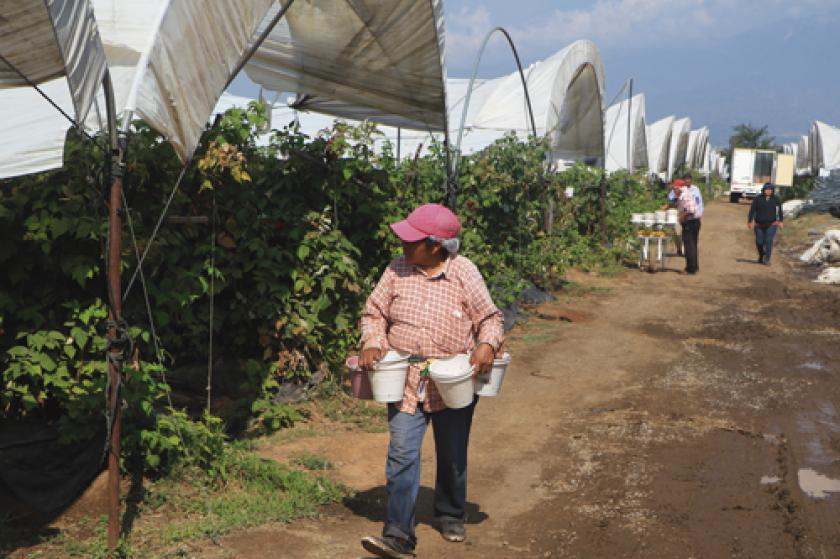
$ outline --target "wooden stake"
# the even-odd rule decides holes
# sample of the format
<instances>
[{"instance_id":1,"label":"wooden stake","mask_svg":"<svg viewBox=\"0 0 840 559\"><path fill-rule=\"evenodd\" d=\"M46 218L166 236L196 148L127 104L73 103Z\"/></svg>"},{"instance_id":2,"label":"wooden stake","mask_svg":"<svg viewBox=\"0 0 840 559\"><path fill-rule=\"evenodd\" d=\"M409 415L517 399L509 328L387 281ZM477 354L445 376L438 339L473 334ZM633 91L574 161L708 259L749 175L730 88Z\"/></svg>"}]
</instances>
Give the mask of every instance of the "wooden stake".
<instances>
[{"instance_id":1,"label":"wooden stake","mask_svg":"<svg viewBox=\"0 0 840 559\"><path fill-rule=\"evenodd\" d=\"M120 533L120 422L121 416L120 393L121 373L120 368L122 347L111 347L109 356L108 369L110 392L108 396L109 413L113 410L108 457L108 547L113 557L118 544ZM122 177L113 176L110 193L108 261L109 328L108 335L113 341L121 336L116 325L121 319L121 299L120 257L122 225L121 211L122 207Z\"/></svg>"}]
</instances>

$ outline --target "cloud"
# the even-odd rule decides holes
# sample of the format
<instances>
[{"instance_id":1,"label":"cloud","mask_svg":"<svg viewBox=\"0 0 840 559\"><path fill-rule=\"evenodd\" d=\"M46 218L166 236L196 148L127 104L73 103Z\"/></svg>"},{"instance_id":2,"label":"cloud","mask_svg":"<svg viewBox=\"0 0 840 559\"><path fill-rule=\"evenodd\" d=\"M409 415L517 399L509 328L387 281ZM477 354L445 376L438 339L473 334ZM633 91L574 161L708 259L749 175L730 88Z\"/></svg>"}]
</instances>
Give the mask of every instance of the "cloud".
<instances>
[{"instance_id":1,"label":"cloud","mask_svg":"<svg viewBox=\"0 0 840 559\"><path fill-rule=\"evenodd\" d=\"M446 44L447 52L468 54L474 57L480 47L482 41L487 32L494 27L490 12L484 7L473 8L461 7L453 13L446 13Z\"/></svg>"},{"instance_id":2,"label":"cloud","mask_svg":"<svg viewBox=\"0 0 840 559\"><path fill-rule=\"evenodd\" d=\"M588 10L557 10L537 23L516 27L517 34L530 43L549 42L567 43L579 38L588 38L603 44L624 44L653 43L689 35L698 36L716 24L715 15L704 0L599 0Z\"/></svg>"},{"instance_id":3,"label":"cloud","mask_svg":"<svg viewBox=\"0 0 840 559\"><path fill-rule=\"evenodd\" d=\"M577 39L590 39L603 49L619 47L626 50L640 50L652 48L666 48L675 41L710 41L750 31L772 21L828 14L840 7L840 0L597 0L577 3L578 9L561 8L550 10L526 10L498 16L503 10L499 3L489 0L479 6L468 5L476 0L450 0L450 5L457 5L447 16L447 51L451 66L462 72L470 66L484 36L493 26L494 15L505 20L505 26L528 62L548 56ZM493 41L488 53L488 59L493 60L502 55L501 45Z\"/></svg>"}]
</instances>

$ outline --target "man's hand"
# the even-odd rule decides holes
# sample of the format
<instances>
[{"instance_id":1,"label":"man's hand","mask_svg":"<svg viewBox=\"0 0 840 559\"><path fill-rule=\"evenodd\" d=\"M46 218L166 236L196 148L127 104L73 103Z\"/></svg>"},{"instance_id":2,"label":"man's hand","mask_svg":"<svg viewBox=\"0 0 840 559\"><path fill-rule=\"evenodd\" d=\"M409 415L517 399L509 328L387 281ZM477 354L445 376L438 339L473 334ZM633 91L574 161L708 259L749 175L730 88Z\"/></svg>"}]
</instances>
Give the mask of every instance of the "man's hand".
<instances>
[{"instance_id":1,"label":"man's hand","mask_svg":"<svg viewBox=\"0 0 840 559\"><path fill-rule=\"evenodd\" d=\"M475 366L474 376L490 372L492 368L494 359L494 351L490 344L486 343L481 343L473 352L470 359L470 364Z\"/></svg>"},{"instance_id":2,"label":"man's hand","mask_svg":"<svg viewBox=\"0 0 840 559\"><path fill-rule=\"evenodd\" d=\"M784 224L783 221L778 221L777 224L780 229L782 229L784 228Z\"/></svg>"},{"instance_id":3,"label":"man's hand","mask_svg":"<svg viewBox=\"0 0 840 559\"><path fill-rule=\"evenodd\" d=\"M380 348L370 348L362 351L359 360L359 367L363 370L370 370L374 367L375 363L382 359L383 353Z\"/></svg>"},{"instance_id":4,"label":"man's hand","mask_svg":"<svg viewBox=\"0 0 840 559\"><path fill-rule=\"evenodd\" d=\"M749 222L748 225L748 227L751 231L754 227L754 223L753 222Z\"/></svg>"}]
</instances>

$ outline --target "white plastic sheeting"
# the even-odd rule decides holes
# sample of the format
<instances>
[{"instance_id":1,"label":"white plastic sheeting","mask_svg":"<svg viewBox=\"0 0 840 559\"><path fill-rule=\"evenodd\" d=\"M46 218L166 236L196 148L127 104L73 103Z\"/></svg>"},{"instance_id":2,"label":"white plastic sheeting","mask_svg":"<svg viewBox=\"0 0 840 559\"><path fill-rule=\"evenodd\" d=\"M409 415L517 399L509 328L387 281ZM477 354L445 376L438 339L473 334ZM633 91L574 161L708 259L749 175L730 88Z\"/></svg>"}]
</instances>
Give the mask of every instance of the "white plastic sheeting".
<instances>
[{"instance_id":1,"label":"white plastic sheeting","mask_svg":"<svg viewBox=\"0 0 840 559\"><path fill-rule=\"evenodd\" d=\"M811 169L814 174L817 174L820 169L840 169L840 128L834 127L823 122L819 121L815 121L810 129L809 141Z\"/></svg>"},{"instance_id":2,"label":"white plastic sheeting","mask_svg":"<svg viewBox=\"0 0 840 559\"><path fill-rule=\"evenodd\" d=\"M688 139L691 128L691 119L686 117L681 119L675 120L672 126L671 141L669 150L667 174L666 180L672 180L676 172L682 165L686 163L686 158L688 146Z\"/></svg>"},{"instance_id":3,"label":"white plastic sheeting","mask_svg":"<svg viewBox=\"0 0 840 559\"><path fill-rule=\"evenodd\" d=\"M326 2L296 0L245 68L251 79L270 90L299 93L298 107L354 119L371 118L383 123L426 130L442 131L446 128L443 53L445 48L442 0L333 0Z\"/></svg>"},{"instance_id":4,"label":"white plastic sheeting","mask_svg":"<svg viewBox=\"0 0 840 559\"><path fill-rule=\"evenodd\" d=\"M691 130L689 133L685 160L685 164L692 169L700 169L704 167L705 155L708 148L709 133L708 128L704 127L696 130Z\"/></svg>"},{"instance_id":5,"label":"white plastic sheeting","mask_svg":"<svg viewBox=\"0 0 840 559\"><path fill-rule=\"evenodd\" d=\"M669 116L647 126L646 131L648 154L648 167L651 174L664 176L668 169L668 159L670 148L673 125L675 117Z\"/></svg>"},{"instance_id":6,"label":"white plastic sheeting","mask_svg":"<svg viewBox=\"0 0 840 559\"><path fill-rule=\"evenodd\" d=\"M797 142L788 142L782 145L784 155L785 154L792 155L794 158L794 163L798 159L799 143Z\"/></svg>"},{"instance_id":7,"label":"white plastic sheeting","mask_svg":"<svg viewBox=\"0 0 840 559\"><path fill-rule=\"evenodd\" d=\"M696 156L697 146L699 142L700 130L689 130L685 164L691 168L695 168L696 164Z\"/></svg>"},{"instance_id":8,"label":"white plastic sheeting","mask_svg":"<svg viewBox=\"0 0 840 559\"><path fill-rule=\"evenodd\" d=\"M171 0L94 0L93 9L113 82L118 114L131 111L144 119L167 138L181 158L185 159L191 154L219 96L255 35L255 31L272 5L273 0L243 0L233 3L222 0L205 0L199 3ZM64 136L69 124L36 93L15 105L15 110L26 116L15 119L29 135L26 142L0 148L0 177L36 172L60 166L63 148L56 139ZM96 98L96 111L91 111L86 124L92 128L104 126L104 99L100 93ZM52 98L61 106L67 106L70 94L53 91ZM0 105L6 111L11 99L5 96L10 92L1 92Z\"/></svg>"},{"instance_id":9,"label":"white plastic sheeting","mask_svg":"<svg viewBox=\"0 0 840 559\"><path fill-rule=\"evenodd\" d=\"M715 150L711 151L710 165L712 172L716 174L721 177L726 177L728 170L725 157L719 152Z\"/></svg>"},{"instance_id":10,"label":"white plastic sheeting","mask_svg":"<svg viewBox=\"0 0 840 559\"><path fill-rule=\"evenodd\" d=\"M590 41L578 41L560 51L548 59L533 64L525 70L538 135L550 135L553 161L561 168L574 161L583 161L599 165L603 162L603 125L601 107L604 80L603 67L596 47ZM520 76L517 71L499 78L477 79L474 84L461 145L461 153L473 153L483 149L506 134L511 133L524 140L532 133ZM450 140L454 143L463 113L469 79L449 78L446 82L446 91ZM443 134L403 129L400 134L400 153L404 156L413 155L421 142L424 151L434 142L443 142ZM309 134L323 122L314 114L301 111L296 114L302 130ZM381 126L382 136L396 146L397 142L397 127Z\"/></svg>"},{"instance_id":11,"label":"white plastic sheeting","mask_svg":"<svg viewBox=\"0 0 840 559\"><path fill-rule=\"evenodd\" d=\"M66 119L61 115L31 88L20 88L0 93L0 132L5 140L0 141L0 179L44 171L61 167L63 163L63 153L66 135L69 125ZM60 105L69 115L74 111L66 79L60 78L41 84L41 88L44 93L55 99L62 99Z\"/></svg>"},{"instance_id":12,"label":"white plastic sheeting","mask_svg":"<svg viewBox=\"0 0 840 559\"><path fill-rule=\"evenodd\" d=\"M106 69L105 56L89 0L4 0L0 5L0 21L2 25L0 36L0 53L8 63L0 61L0 89L30 87L30 82L38 84L65 77L77 122L84 121L96 90L101 84ZM5 130L8 123L3 121L0 129ZM19 94L15 99L20 102Z\"/></svg>"},{"instance_id":13,"label":"white plastic sheeting","mask_svg":"<svg viewBox=\"0 0 840 559\"><path fill-rule=\"evenodd\" d=\"M782 209L784 217L789 219L793 219L798 217L804 207L806 206L807 202L803 200L796 199L792 199L787 201L782 204Z\"/></svg>"},{"instance_id":14,"label":"white plastic sheeting","mask_svg":"<svg viewBox=\"0 0 840 559\"><path fill-rule=\"evenodd\" d=\"M604 71L599 52L591 41L579 40L546 59L531 65L524 71L531 101L538 135L549 135L553 161L562 167L573 161L581 161L601 165L604 157L604 140L602 106L604 87ZM485 146L509 131L524 137L532 133L524 94L518 72L514 72L506 76L481 82L481 86L474 91L466 121L465 136L480 137ZM460 124L467 84L463 81L449 82L451 102L449 116L450 125L453 129Z\"/></svg>"},{"instance_id":15,"label":"white plastic sheeting","mask_svg":"<svg viewBox=\"0 0 840 559\"><path fill-rule=\"evenodd\" d=\"M631 165L634 170L648 167L648 151L646 138L645 117L645 98L643 94L638 94L627 100L613 105L605 111L604 122L605 168L609 173L621 169L628 169ZM628 144L628 127L629 131L629 147Z\"/></svg>"},{"instance_id":16,"label":"white plastic sheeting","mask_svg":"<svg viewBox=\"0 0 840 559\"><path fill-rule=\"evenodd\" d=\"M62 166L64 141L69 124L65 118L30 86L27 80L37 84L46 95L54 99L59 107L78 122L83 121L88 113L97 87L101 86L106 67L104 52L89 3L85 0L59 1L27 0L15 2L5 1L0 3L0 19L3 27L0 36L0 53L18 72L0 61L0 133L5 138L0 144L0 179L50 169Z\"/></svg>"},{"instance_id":17,"label":"white plastic sheeting","mask_svg":"<svg viewBox=\"0 0 840 559\"><path fill-rule=\"evenodd\" d=\"M721 153L717 151L713 151L711 163L712 171L716 173L717 175L722 177L726 177L727 171L726 159Z\"/></svg>"},{"instance_id":18,"label":"white plastic sheeting","mask_svg":"<svg viewBox=\"0 0 840 559\"><path fill-rule=\"evenodd\" d=\"M840 267L828 267L821 272L815 281L817 283L833 285L840 285Z\"/></svg>"},{"instance_id":19,"label":"white plastic sheeting","mask_svg":"<svg viewBox=\"0 0 840 559\"><path fill-rule=\"evenodd\" d=\"M242 0L235 2L220 0L93 0L93 6L114 86L118 113L136 113L168 138L180 157L185 160L193 151L206 122L231 74L261 29L277 13L275 0ZM309 97L304 106L327 102L344 103L358 117L387 116L390 110L411 121L410 106L415 105L413 117L427 127L442 129L445 118L442 57L443 28L439 1L398 3L405 13L399 12L391 0L367 0L363 2L317 2L298 0L291 15L296 23L283 27L294 40L293 60L306 63L296 69L300 86L320 84L318 88L293 90L297 92L320 95L324 98ZM13 109L6 92L0 92L0 116L10 115L18 131L30 123L27 141L0 145L0 177L35 172L61 166L63 141L68 125L56 111L37 95L23 100L16 96ZM93 128L103 126L104 99L100 96L86 123ZM69 105L69 94L53 91L51 96L62 107ZM358 16L354 26L342 19L351 7ZM267 44L268 54L260 59L263 71L270 69L264 59L277 47L276 42ZM403 107L396 111L394 88L401 88ZM333 27L326 26L322 14L331 12ZM367 83L368 91L354 89L361 79ZM372 85L391 80L385 89ZM403 78L394 83L394 72ZM369 27L359 28L363 19Z\"/></svg>"},{"instance_id":20,"label":"white plastic sheeting","mask_svg":"<svg viewBox=\"0 0 840 559\"><path fill-rule=\"evenodd\" d=\"M500 138L507 131L490 128L482 128L474 125L479 112L498 83L498 79L475 79L461 144L461 152L465 154L473 153L481 150ZM449 104L449 115L450 137L454 147L457 136L470 79L450 78L447 81L447 97ZM520 109L521 125L509 131L515 133L519 138L525 140L532 133L528 124L527 108L523 105ZM517 87L521 88L521 82Z\"/></svg>"},{"instance_id":21,"label":"white plastic sheeting","mask_svg":"<svg viewBox=\"0 0 840 559\"><path fill-rule=\"evenodd\" d=\"M711 148L709 138L709 130L706 126L700 129L701 134L697 146L697 150L695 155L696 159L696 168L707 170L709 154Z\"/></svg>"},{"instance_id":22,"label":"white plastic sheeting","mask_svg":"<svg viewBox=\"0 0 840 559\"><path fill-rule=\"evenodd\" d=\"M815 265L819 265L832 262L840 262L840 230L827 230L821 239L817 240L813 245L800 256L800 260L805 263Z\"/></svg>"},{"instance_id":23,"label":"white plastic sheeting","mask_svg":"<svg viewBox=\"0 0 840 559\"><path fill-rule=\"evenodd\" d=\"M727 164L726 158L721 154L716 152L717 157L716 164L717 171L718 175L724 178L728 176L729 172L729 167Z\"/></svg>"},{"instance_id":24,"label":"white plastic sheeting","mask_svg":"<svg viewBox=\"0 0 840 559\"><path fill-rule=\"evenodd\" d=\"M810 143L808 135L802 135L798 143L798 147L795 168L796 166L797 171L803 174L810 172Z\"/></svg>"},{"instance_id":25,"label":"white plastic sheeting","mask_svg":"<svg viewBox=\"0 0 840 559\"><path fill-rule=\"evenodd\" d=\"M709 170L713 173L720 174L721 164L722 158L720 153L710 147L709 166Z\"/></svg>"},{"instance_id":26,"label":"white plastic sheeting","mask_svg":"<svg viewBox=\"0 0 840 559\"><path fill-rule=\"evenodd\" d=\"M183 161L192 154L211 112L234 70L255 37L256 30L273 4L273 0L243 0L233 3L222 0L191 2L172 0L94 0L94 8L114 81L117 109L119 113L134 112L166 137Z\"/></svg>"},{"instance_id":27,"label":"white plastic sheeting","mask_svg":"<svg viewBox=\"0 0 840 559\"><path fill-rule=\"evenodd\" d=\"M793 156L794 162L794 171L796 175L807 174L810 170L806 161L806 157L803 157L801 150L803 146L807 146L807 136L802 136L800 140L786 143L782 146L784 153Z\"/></svg>"}]
</instances>

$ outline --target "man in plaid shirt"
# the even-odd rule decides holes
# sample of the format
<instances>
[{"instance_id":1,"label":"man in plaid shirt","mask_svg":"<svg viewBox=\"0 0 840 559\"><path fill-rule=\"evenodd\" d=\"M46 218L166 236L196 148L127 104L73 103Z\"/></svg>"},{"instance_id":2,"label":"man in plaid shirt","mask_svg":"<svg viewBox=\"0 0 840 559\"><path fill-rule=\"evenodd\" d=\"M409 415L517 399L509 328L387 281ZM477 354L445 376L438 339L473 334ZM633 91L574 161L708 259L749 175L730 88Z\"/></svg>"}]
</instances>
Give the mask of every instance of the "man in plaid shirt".
<instances>
[{"instance_id":1,"label":"man in plaid shirt","mask_svg":"<svg viewBox=\"0 0 840 559\"><path fill-rule=\"evenodd\" d=\"M415 527L415 507L420 481L420 450L427 425L431 421L435 438L437 469L434 508L443 538L456 542L463 541L466 500L467 452L470 429L477 398L467 408L447 409L433 381L421 375L420 361L470 352L476 375L488 372L503 341L503 315L493 303L480 272L470 260L457 254L460 223L451 211L439 204L427 204L418 208L404 220L390 226L403 242L404 256L391 262L365 305L362 320L362 353L359 364L368 370L391 348L413 356L407 377L402 401L388 405L390 439L386 468L388 502L383 537L366 537L361 541L365 549L381 557L398 558L413 557L416 544Z\"/></svg>"}]
</instances>

